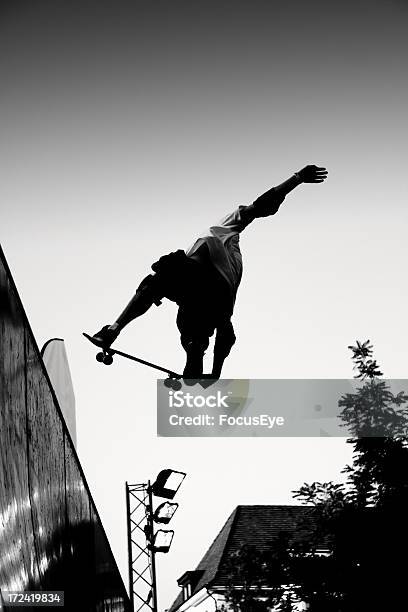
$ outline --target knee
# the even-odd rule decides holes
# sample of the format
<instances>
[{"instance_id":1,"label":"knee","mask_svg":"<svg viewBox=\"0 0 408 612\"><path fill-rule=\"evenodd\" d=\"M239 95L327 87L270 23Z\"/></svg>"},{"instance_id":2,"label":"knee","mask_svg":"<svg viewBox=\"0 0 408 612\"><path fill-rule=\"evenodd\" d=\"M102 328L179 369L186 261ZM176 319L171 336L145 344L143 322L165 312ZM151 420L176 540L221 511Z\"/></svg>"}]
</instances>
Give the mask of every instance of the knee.
<instances>
[{"instance_id":1,"label":"knee","mask_svg":"<svg viewBox=\"0 0 408 612\"><path fill-rule=\"evenodd\" d=\"M158 306L162 303L161 300L162 297L160 289L159 283L156 276L150 274L143 279L136 290L136 294L144 301L156 304Z\"/></svg>"},{"instance_id":2,"label":"knee","mask_svg":"<svg viewBox=\"0 0 408 612\"><path fill-rule=\"evenodd\" d=\"M228 352L236 342L236 336L233 328L231 324L227 329L225 333L224 342L225 346L228 347Z\"/></svg>"},{"instance_id":3,"label":"knee","mask_svg":"<svg viewBox=\"0 0 408 612\"><path fill-rule=\"evenodd\" d=\"M199 352L203 354L208 347L209 343L209 338L205 336L200 336L194 337L181 335L181 343L185 351L188 352L190 351Z\"/></svg>"}]
</instances>

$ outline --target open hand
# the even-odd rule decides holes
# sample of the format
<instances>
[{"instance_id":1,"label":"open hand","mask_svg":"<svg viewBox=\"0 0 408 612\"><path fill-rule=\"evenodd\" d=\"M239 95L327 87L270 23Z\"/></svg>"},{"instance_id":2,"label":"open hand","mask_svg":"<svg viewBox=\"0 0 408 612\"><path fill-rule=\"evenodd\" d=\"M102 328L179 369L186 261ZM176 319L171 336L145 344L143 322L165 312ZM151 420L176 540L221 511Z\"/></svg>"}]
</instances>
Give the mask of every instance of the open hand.
<instances>
[{"instance_id":1,"label":"open hand","mask_svg":"<svg viewBox=\"0 0 408 612\"><path fill-rule=\"evenodd\" d=\"M301 179L305 183L321 183L326 179L328 174L327 170L323 167L319 167L315 165L308 165L303 168L297 173Z\"/></svg>"}]
</instances>

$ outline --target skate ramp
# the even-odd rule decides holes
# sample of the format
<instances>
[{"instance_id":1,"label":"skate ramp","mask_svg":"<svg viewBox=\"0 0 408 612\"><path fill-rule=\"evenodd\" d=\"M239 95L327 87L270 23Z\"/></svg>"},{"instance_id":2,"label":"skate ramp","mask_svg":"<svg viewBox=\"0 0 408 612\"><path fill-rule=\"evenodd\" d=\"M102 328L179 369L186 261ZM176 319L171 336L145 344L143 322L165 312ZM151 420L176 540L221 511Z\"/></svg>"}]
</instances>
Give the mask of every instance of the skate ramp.
<instances>
[{"instance_id":1,"label":"skate ramp","mask_svg":"<svg viewBox=\"0 0 408 612\"><path fill-rule=\"evenodd\" d=\"M125 611L130 610L129 600L60 409L5 259L0 248L0 590L64 590L65 610Z\"/></svg>"}]
</instances>

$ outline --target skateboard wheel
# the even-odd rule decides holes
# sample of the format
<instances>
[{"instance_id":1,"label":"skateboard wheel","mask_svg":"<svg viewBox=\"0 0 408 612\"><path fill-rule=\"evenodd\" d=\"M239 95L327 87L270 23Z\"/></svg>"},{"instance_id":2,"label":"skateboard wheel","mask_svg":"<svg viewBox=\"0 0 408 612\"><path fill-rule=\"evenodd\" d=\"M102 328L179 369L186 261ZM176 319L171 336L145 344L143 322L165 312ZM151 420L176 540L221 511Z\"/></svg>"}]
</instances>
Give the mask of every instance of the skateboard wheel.
<instances>
[{"instance_id":1,"label":"skateboard wheel","mask_svg":"<svg viewBox=\"0 0 408 612\"><path fill-rule=\"evenodd\" d=\"M182 388L182 384L181 381L177 380L173 380L172 382L172 386L173 390L177 391L181 389Z\"/></svg>"},{"instance_id":2,"label":"skateboard wheel","mask_svg":"<svg viewBox=\"0 0 408 612\"><path fill-rule=\"evenodd\" d=\"M106 365L111 365L113 362L113 356L108 354L104 356L103 363Z\"/></svg>"},{"instance_id":3,"label":"skateboard wheel","mask_svg":"<svg viewBox=\"0 0 408 612\"><path fill-rule=\"evenodd\" d=\"M164 380L164 386L167 388L173 388L173 380L170 378L168 378Z\"/></svg>"},{"instance_id":4,"label":"skateboard wheel","mask_svg":"<svg viewBox=\"0 0 408 612\"><path fill-rule=\"evenodd\" d=\"M104 360L104 353L102 352L98 352L96 356L96 360L99 362L103 362Z\"/></svg>"}]
</instances>

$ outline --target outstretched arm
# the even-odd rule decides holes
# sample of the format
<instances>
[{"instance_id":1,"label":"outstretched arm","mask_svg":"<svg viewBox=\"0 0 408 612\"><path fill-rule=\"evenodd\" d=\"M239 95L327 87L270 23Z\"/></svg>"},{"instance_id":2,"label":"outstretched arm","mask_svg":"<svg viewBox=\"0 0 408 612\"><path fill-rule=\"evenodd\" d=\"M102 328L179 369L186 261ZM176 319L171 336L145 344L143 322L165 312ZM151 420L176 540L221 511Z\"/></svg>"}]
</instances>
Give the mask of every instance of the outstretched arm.
<instances>
[{"instance_id":1,"label":"outstretched arm","mask_svg":"<svg viewBox=\"0 0 408 612\"><path fill-rule=\"evenodd\" d=\"M255 218L264 217L275 214L284 200L287 194L303 183L321 183L327 178L328 172L324 167L320 167L313 165L308 165L303 168L294 174L285 181L269 190L256 199L253 204L249 206L243 211L249 221Z\"/></svg>"},{"instance_id":2,"label":"outstretched arm","mask_svg":"<svg viewBox=\"0 0 408 612\"><path fill-rule=\"evenodd\" d=\"M318 167L314 165L308 165L299 171L294 173L290 178L274 188L276 194L279 194L285 196L299 185L303 183L321 183L327 178L328 172L324 167Z\"/></svg>"}]
</instances>

